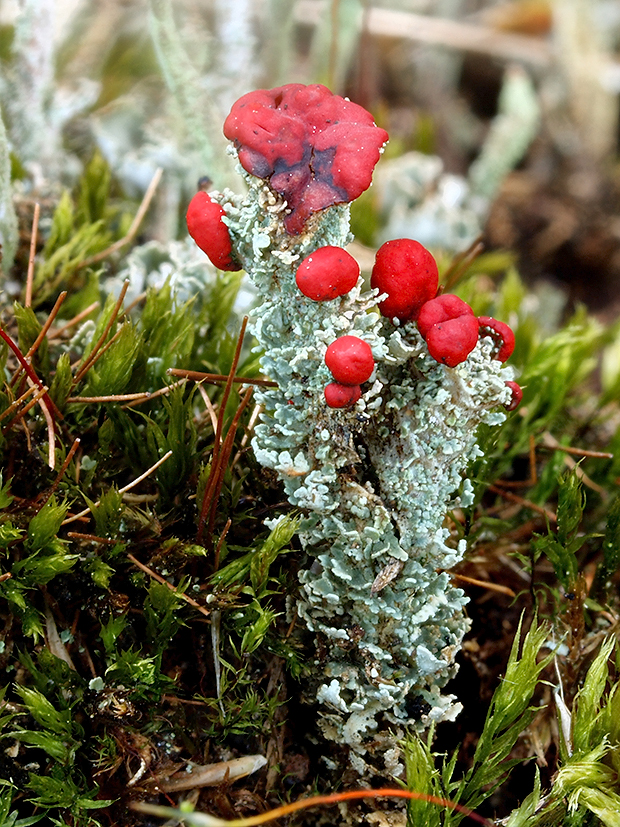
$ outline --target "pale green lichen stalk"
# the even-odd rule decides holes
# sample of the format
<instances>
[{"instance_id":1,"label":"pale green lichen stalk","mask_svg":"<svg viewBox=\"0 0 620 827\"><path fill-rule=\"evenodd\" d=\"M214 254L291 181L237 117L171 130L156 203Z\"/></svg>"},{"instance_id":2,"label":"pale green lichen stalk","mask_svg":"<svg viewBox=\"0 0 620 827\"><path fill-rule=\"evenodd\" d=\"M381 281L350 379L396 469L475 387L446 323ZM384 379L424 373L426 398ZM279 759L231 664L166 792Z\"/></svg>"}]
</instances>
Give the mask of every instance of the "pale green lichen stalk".
<instances>
[{"instance_id":1,"label":"pale green lichen stalk","mask_svg":"<svg viewBox=\"0 0 620 827\"><path fill-rule=\"evenodd\" d=\"M300 576L301 592L296 610L317 637L318 654L311 669L324 735L352 747L352 763L363 773L368 742L371 738L386 748L394 744L400 725L427 726L430 722L452 718L460 709L453 697L440 691L456 671L455 657L468 626L463 591L451 585L448 572L464 555L465 542L451 547L444 519L449 507L471 504L471 484L462 478L469 464L480 452L474 436L479 423L498 424L505 416L496 409L511 398L505 383L513 373L492 357L493 341L483 337L464 363L452 369L434 361L413 322L396 328L375 311L376 297L359 283L347 296L319 303L303 296L295 284L296 265L312 251L324 245L345 246L350 240L347 206L334 206L312 217L303 235L290 237L282 227L283 206L265 183L242 172L248 183L248 195L243 201L227 192L216 196L225 209L236 255L258 287L262 300L252 318L253 331L264 353L262 364L265 374L278 383L278 388L258 391L264 410L252 444L258 461L279 474L290 502L306 514L299 537L314 561ZM370 344L377 366L360 401L351 409L330 409L322 392L331 377L323 359L328 345L343 334L358 336Z\"/></svg>"}]
</instances>

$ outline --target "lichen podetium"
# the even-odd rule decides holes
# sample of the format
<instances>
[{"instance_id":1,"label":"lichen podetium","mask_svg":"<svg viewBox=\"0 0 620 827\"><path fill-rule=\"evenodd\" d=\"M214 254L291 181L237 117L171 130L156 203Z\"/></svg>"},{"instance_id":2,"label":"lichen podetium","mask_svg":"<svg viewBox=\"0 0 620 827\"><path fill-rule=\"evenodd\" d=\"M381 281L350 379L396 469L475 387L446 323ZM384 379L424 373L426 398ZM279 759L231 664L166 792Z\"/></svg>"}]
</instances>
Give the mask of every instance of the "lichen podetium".
<instances>
[{"instance_id":1,"label":"lichen podetium","mask_svg":"<svg viewBox=\"0 0 620 827\"><path fill-rule=\"evenodd\" d=\"M317 658L311 665L311 685L319 705L321 729L327 738L349 746L352 766L364 775L381 755L386 769L394 769L395 744L407 725L422 729L431 722L453 718L460 709L453 696L440 692L456 671L455 658L469 624L463 610L468 600L446 572L463 558L465 541L450 545L444 522L448 509L472 504L472 484L464 477L469 463L481 453L475 437L479 423L498 424L506 417L501 407L510 404L513 372L497 359L497 342L483 330L473 350L454 368L433 359L415 322L384 318L377 310L378 290L365 291L362 279L345 295L318 302L304 295L296 285L296 267L314 251L327 245L343 247L350 242L348 192L361 194L341 165L357 168L365 190L387 134L373 125L367 112L321 87L294 85L244 96L242 108L233 109L226 123L249 191L242 197L227 191L210 194L224 209L234 256L255 283L262 298L252 317L253 331L263 353L262 369L278 386L256 391L264 410L252 444L259 463L278 472L289 501L305 515L299 538L314 562L302 572L297 611L317 639ZM359 337L371 347L376 366L358 401L344 408L328 407L323 390L333 380L324 358L329 345L344 335ZM318 123L316 100L322 100L327 124ZM254 136L252 145L243 144L238 136Z\"/></svg>"}]
</instances>

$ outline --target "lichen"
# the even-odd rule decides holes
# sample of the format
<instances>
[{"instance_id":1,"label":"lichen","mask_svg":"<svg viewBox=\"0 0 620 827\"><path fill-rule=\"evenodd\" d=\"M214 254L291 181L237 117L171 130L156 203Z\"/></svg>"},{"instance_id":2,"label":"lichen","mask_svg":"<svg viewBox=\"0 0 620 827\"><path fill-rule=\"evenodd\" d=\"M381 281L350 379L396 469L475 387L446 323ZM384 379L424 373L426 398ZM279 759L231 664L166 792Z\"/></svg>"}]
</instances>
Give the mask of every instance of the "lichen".
<instances>
[{"instance_id":1,"label":"lichen","mask_svg":"<svg viewBox=\"0 0 620 827\"><path fill-rule=\"evenodd\" d=\"M454 718L460 708L454 697L441 691L457 670L455 659L468 626L465 594L452 585L448 571L463 558L466 543L452 543L445 521L447 510L472 501L472 485L465 477L468 464L480 454L475 435L479 423L498 424L506 415L497 409L511 400L506 383L514 373L494 357L497 343L483 335L466 360L452 369L433 359L414 322L396 324L377 313L377 291L365 291L362 280L345 296L318 302L304 296L295 284L296 265L322 245L344 246L350 241L348 204L333 206L312 216L300 235L288 235L283 222L287 206L267 184L237 167L249 187L243 200L227 191L213 194L224 208L235 254L259 290L260 301L250 321L262 354L262 371L278 385L256 391L263 410L252 444L259 463L278 472L290 503L304 513L299 535L304 548L315 560L302 572L296 610L317 640L317 655L310 667L310 686L320 707L319 723L325 736L350 747L352 767L364 774L371 740L387 756L405 726L426 727L432 722ZM334 409L326 405L323 390L332 378L324 360L328 345L341 335L355 335L370 344L376 367L358 402L352 408Z\"/></svg>"}]
</instances>

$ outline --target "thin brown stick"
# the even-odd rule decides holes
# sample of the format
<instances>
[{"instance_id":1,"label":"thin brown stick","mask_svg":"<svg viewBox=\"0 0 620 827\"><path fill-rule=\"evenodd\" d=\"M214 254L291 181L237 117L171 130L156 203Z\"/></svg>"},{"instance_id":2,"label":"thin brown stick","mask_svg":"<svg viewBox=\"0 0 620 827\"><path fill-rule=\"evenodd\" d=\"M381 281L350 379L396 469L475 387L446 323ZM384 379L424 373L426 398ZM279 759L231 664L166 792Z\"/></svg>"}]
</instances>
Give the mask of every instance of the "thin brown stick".
<instances>
[{"instance_id":1,"label":"thin brown stick","mask_svg":"<svg viewBox=\"0 0 620 827\"><path fill-rule=\"evenodd\" d=\"M198 382L204 382L221 384L228 381L230 375L225 375L206 373L188 370L171 368L167 370L167 374L181 377ZM233 376L232 383L255 385L265 387L277 387L277 382L270 380L236 376Z\"/></svg>"},{"instance_id":2,"label":"thin brown stick","mask_svg":"<svg viewBox=\"0 0 620 827\"><path fill-rule=\"evenodd\" d=\"M613 453L596 451L568 446L562 445L549 433L544 433L543 440L541 447L551 450L557 450L578 456L593 458L613 459Z\"/></svg>"},{"instance_id":3,"label":"thin brown stick","mask_svg":"<svg viewBox=\"0 0 620 827\"><path fill-rule=\"evenodd\" d=\"M226 382L220 405L220 415L218 418L218 427L216 431L214 443L214 452L219 450L225 410L232 388L239 360L244 337L248 321L247 315L242 319L241 329L238 338L231 366Z\"/></svg>"},{"instance_id":4,"label":"thin brown stick","mask_svg":"<svg viewBox=\"0 0 620 827\"><path fill-rule=\"evenodd\" d=\"M86 533L76 532L67 532L67 536L73 539L79 539L86 540L99 543L99 544L112 545L117 545L118 540L107 538L103 538L96 535Z\"/></svg>"},{"instance_id":5,"label":"thin brown stick","mask_svg":"<svg viewBox=\"0 0 620 827\"><path fill-rule=\"evenodd\" d=\"M90 397L70 397L67 399L67 403L90 403L121 402L151 399L153 394L149 392L135 392L137 393L128 394L106 395Z\"/></svg>"},{"instance_id":6,"label":"thin brown stick","mask_svg":"<svg viewBox=\"0 0 620 827\"><path fill-rule=\"evenodd\" d=\"M510 596L512 598L516 597L516 593L511 588L495 583L474 578L453 572L449 572L450 578L457 580Z\"/></svg>"},{"instance_id":7,"label":"thin brown stick","mask_svg":"<svg viewBox=\"0 0 620 827\"><path fill-rule=\"evenodd\" d=\"M123 247L127 244L131 242L136 234L149 207L163 173L163 168L158 168L152 178L147 189L137 212L128 231L124 237L115 242L103 251L88 258L78 264L76 269L81 269L103 260Z\"/></svg>"},{"instance_id":8,"label":"thin brown stick","mask_svg":"<svg viewBox=\"0 0 620 827\"><path fill-rule=\"evenodd\" d=\"M519 496L501 488L496 485L488 485L489 490L501 496L505 499L515 503L541 514L547 518L552 522L557 523L557 517L555 513Z\"/></svg>"},{"instance_id":9,"label":"thin brown stick","mask_svg":"<svg viewBox=\"0 0 620 827\"><path fill-rule=\"evenodd\" d=\"M44 399L42 398L39 403L45 419L46 421L48 436L48 465L53 470L55 466L55 437L54 422L49 410Z\"/></svg>"},{"instance_id":10,"label":"thin brown stick","mask_svg":"<svg viewBox=\"0 0 620 827\"><path fill-rule=\"evenodd\" d=\"M522 488L534 486L538 480L536 464L536 445L534 436L530 434L529 441L529 466L530 474L529 479L518 481L509 481L501 480L495 481L497 485L503 488Z\"/></svg>"},{"instance_id":11,"label":"thin brown stick","mask_svg":"<svg viewBox=\"0 0 620 827\"><path fill-rule=\"evenodd\" d=\"M128 315L132 309L142 302L147 297L147 292L146 291L139 294L127 307L125 311Z\"/></svg>"},{"instance_id":12,"label":"thin brown stick","mask_svg":"<svg viewBox=\"0 0 620 827\"><path fill-rule=\"evenodd\" d=\"M127 403L122 406L124 409L136 407L144 402L154 399L160 396L168 395L174 388L182 386L186 380L182 379L169 385L152 392L147 396Z\"/></svg>"},{"instance_id":13,"label":"thin brown stick","mask_svg":"<svg viewBox=\"0 0 620 827\"><path fill-rule=\"evenodd\" d=\"M489 55L504 61L523 61L536 66L548 66L552 60L552 50L548 42L542 38L501 31L494 27L404 11L395 10L374 6L369 9L366 21L367 31L375 37L389 37L408 40ZM298 0L295 5L295 20L316 26L320 21L323 13L323 5L313 0ZM608 65L616 66L611 60Z\"/></svg>"},{"instance_id":14,"label":"thin brown stick","mask_svg":"<svg viewBox=\"0 0 620 827\"><path fill-rule=\"evenodd\" d=\"M463 274L474 260L480 255L484 248L482 241L482 235L479 235L466 250L456 256L444 274L442 289L445 291L450 289L455 284L456 284Z\"/></svg>"},{"instance_id":15,"label":"thin brown stick","mask_svg":"<svg viewBox=\"0 0 620 827\"><path fill-rule=\"evenodd\" d=\"M18 346L8 334L0 326L0 337L5 341L12 351L29 378L39 389L44 388L43 384L30 364L25 359ZM57 419L64 419L62 414L49 396L46 389L43 397L50 411L52 411Z\"/></svg>"},{"instance_id":16,"label":"thin brown stick","mask_svg":"<svg viewBox=\"0 0 620 827\"><path fill-rule=\"evenodd\" d=\"M105 354L110 348L118 339L122 334L122 327L119 328L110 338L96 353L94 357L88 366L87 370L91 369Z\"/></svg>"},{"instance_id":17,"label":"thin brown stick","mask_svg":"<svg viewBox=\"0 0 620 827\"><path fill-rule=\"evenodd\" d=\"M203 495L197 533L197 542L201 544L208 512L209 514L209 527L211 531L214 518L215 508L218 500L225 471L225 464L228 460L232 447L237 426L241 415L248 403L252 392L252 388L248 388L231 424L222 450L212 455L210 472ZM223 409L219 409L218 424L223 418Z\"/></svg>"},{"instance_id":18,"label":"thin brown stick","mask_svg":"<svg viewBox=\"0 0 620 827\"><path fill-rule=\"evenodd\" d=\"M28 413L43 397L49 389L45 386L38 389L34 397L2 428L3 435L10 431L14 425ZM28 394L24 394L20 399L22 399Z\"/></svg>"},{"instance_id":19,"label":"thin brown stick","mask_svg":"<svg viewBox=\"0 0 620 827\"><path fill-rule=\"evenodd\" d=\"M170 583L147 566L135 558L131 553L127 553L127 558L141 570L161 584L167 586L170 590L174 592L182 599L205 616L210 618L210 612L186 594L177 591L177 589Z\"/></svg>"},{"instance_id":20,"label":"thin brown stick","mask_svg":"<svg viewBox=\"0 0 620 827\"><path fill-rule=\"evenodd\" d=\"M125 486L119 489L119 494L123 494L130 490L146 478L159 467L172 455L173 451L169 449L169 451L141 475ZM63 525L73 522L87 515L91 512L91 508L87 508L82 511L64 520L62 524ZM98 507L100 503L99 500L94 503L94 507Z\"/></svg>"},{"instance_id":21,"label":"thin brown stick","mask_svg":"<svg viewBox=\"0 0 620 827\"><path fill-rule=\"evenodd\" d=\"M35 340L24 357L24 361L31 362L35 354L46 335L61 307L67 295L67 291L62 291L58 297L45 322ZM22 370L22 366L20 363L11 380L11 385L13 387Z\"/></svg>"},{"instance_id":22,"label":"thin brown stick","mask_svg":"<svg viewBox=\"0 0 620 827\"><path fill-rule=\"evenodd\" d=\"M142 474L130 483L119 489L119 493L123 494L129 491L149 476L166 461L167 461L174 451L170 450Z\"/></svg>"},{"instance_id":23,"label":"thin brown stick","mask_svg":"<svg viewBox=\"0 0 620 827\"><path fill-rule=\"evenodd\" d=\"M199 701L187 699L183 699L176 696L162 695L162 700L172 704L181 704L197 706L204 707L208 705L203 701Z\"/></svg>"},{"instance_id":24,"label":"thin brown stick","mask_svg":"<svg viewBox=\"0 0 620 827\"><path fill-rule=\"evenodd\" d=\"M253 390L250 386L246 391L232 421L222 448L217 475L216 481L210 506L209 520L207 529L209 538L212 537L218 503L228 463L234 444L234 440L239 422L242 415L250 400Z\"/></svg>"},{"instance_id":25,"label":"thin brown stick","mask_svg":"<svg viewBox=\"0 0 620 827\"><path fill-rule=\"evenodd\" d=\"M115 322L122 306L126 292L129 286L129 280L125 280L118 299L114 307L110 318L104 330L89 356L84 363L81 368L79 368L73 381L73 387L77 384L97 358L97 352L102 346L111 328Z\"/></svg>"},{"instance_id":26,"label":"thin brown stick","mask_svg":"<svg viewBox=\"0 0 620 827\"><path fill-rule=\"evenodd\" d=\"M25 360L31 360L46 335L58 313L62 305L68 294L67 291L62 291L59 295L44 324L41 330L25 356Z\"/></svg>"},{"instance_id":27,"label":"thin brown stick","mask_svg":"<svg viewBox=\"0 0 620 827\"><path fill-rule=\"evenodd\" d=\"M29 256L25 292L25 298L24 303L25 307L30 307L32 303L32 298L34 275L34 265L40 213L40 204L37 202L34 207L34 213L31 234Z\"/></svg>"},{"instance_id":28,"label":"thin brown stick","mask_svg":"<svg viewBox=\"0 0 620 827\"><path fill-rule=\"evenodd\" d=\"M409 800L422 800L465 815L486 827L492 827L492 822L464 806L445 798L415 791L398 788L382 788L363 790L347 790L330 794L299 799L296 801L259 814L229 821L206 815L196 814L193 822L210 827L256 827L310 807L335 804L340 802L367 798L374 799L390 797ZM175 818L178 822L179 810L169 807L163 807L144 802L133 801L130 805L130 809L164 818Z\"/></svg>"},{"instance_id":29,"label":"thin brown stick","mask_svg":"<svg viewBox=\"0 0 620 827\"><path fill-rule=\"evenodd\" d=\"M201 381L196 385L205 405L206 410L210 418L214 433L217 428L217 415L210 399Z\"/></svg>"},{"instance_id":30,"label":"thin brown stick","mask_svg":"<svg viewBox=\"0 0 620 827\"><path fill-rule=\"evenodd\" d=\"M56 339L61 337L65 332L81 322L86 317L100 306L100 302L96 301L91 304L66 323L59 329L54 331L50 331L50 338Z\"/></svg>"},{"instance_id":31,"label":"thin brown stick","mask_svg":"<svg viewBox=\"0 0 620 827\"><path fill-rule=\"evenodd\" d=\"M137 403L150 400L169 393L174 388L183 384L183 380L152 392L139 392L128 394L105 395L90 397L69 397L66 403L90 403L94 404L112 402L122 402ZM123 407L131 407L131 405L126 405Z\"/></svg>"},{"instance_id":32,"label":"thin brown stick","mask_svg":"<svg viewBox=\"0 0 620 827\"><path fill-rule=\"evenodd\" d=\"M3 411L0 415L0 422L13 413L36 389L36 385L31 385L20 397L12 402L10 406Z\"/></svg>"},{"instance_id":33,"label":"thin brown stick","mask_svg":"<svg viewBox=\"0 0 620 827\"><path fill-rule=\"evenodd\" d=\"M73 457L81 442L80 438L78 436L74 441L58 472L56 477L43 503L43 506L48 501L55 492L63 477Z\"/></svg>"},{"instance_id":34,"label":"thin brown stick","mask_svg":"<svg viewBox=\"0 0 620 827\"><path fill-rule=\"evenodd\" d=\"M231 469L235 467L241 456L247 444L249 437L252 432L262 410L262 405L256 404L253 409L246 429L240 443L240 447L237 453L231 463Z\"/></svg>"},{"instance_id":35,"label":"thin brown stick","mask_svg":"<svg viewBox=\"0 0 620 827\"><path fill-rule=\"evenodd\" d=\"M232 519L228 518L225 526L219 538L215 549L214 560L214 573L219 569L219 563L221 551L225 538L232 524Z\"/></svg>"}]
</instances>

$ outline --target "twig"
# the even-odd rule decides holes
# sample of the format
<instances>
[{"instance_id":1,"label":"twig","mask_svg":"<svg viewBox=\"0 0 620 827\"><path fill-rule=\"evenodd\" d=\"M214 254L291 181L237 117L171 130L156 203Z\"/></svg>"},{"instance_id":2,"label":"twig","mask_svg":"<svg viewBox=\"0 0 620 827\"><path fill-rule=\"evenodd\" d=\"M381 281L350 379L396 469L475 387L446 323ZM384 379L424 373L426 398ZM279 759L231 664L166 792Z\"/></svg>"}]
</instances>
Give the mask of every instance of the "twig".
<instances>
[{"instance_id":1,"label":"twig","mask_svg":"<svg viewBox=\"0 0 620 827\"><path fill-rule=\"evenodd\" d=\"M174 388L182 386L186 380L180 380L169 385L152 392L148 396L129 402L122 406L124 408L133 408L145 402L170 393Z\"/></svg>"},{"instance_id":2,"label":"twig","mask_svg":"<svg viewBox=\"0 0 620 827\"><path fill-rule=\"evenodd\" d=\"M528 480L512 481L499 480L495 483L503 488L521 488L534 486L538 480L536 464L536 445L534 435L530 433L529 440L529 465L530 475Z\"/></svg>"},{"instance_id":3,"label":"twig","mask_svg":"<svg viewBox=\"0 0 620 827\"><path fill-rule=\"evenodd\" d=\"M139 294L127 307L125 311L128 315L132 309L142 302L148 296L146 291Z\"/></svg>"},{"instance_id":4,"label":"twig","mask_svg":"<svg viewBox=\"0 0 620 827\"><path fill-rule=\"evenodd\" d=\"M139 812L175 819L175 823L182 821L184 814L194 827L255 827L309 807L334 804L344 801L364 799L391 798L425 801L463 814L486 827L492 827L492 822L464 806L446 799L424 793L395 788L380 788L382 789L351 790L299 799L296 801L250 817L229 821L203 813L194 812L189 814L173 808L155 805L144 802L131 802L129 806Z\"/></svg>"},{"instance_id":5,"label":"twig","mask_svg":"<svg viewBox=\"0 0 620 827\"><path fill-rule=\"evenodd\" d=\"M564 446L557 442L553 436L547 432L544 436L543 447L553 450L563 451L568 454L574 454L584 457L613 458L613 454L572 448ZM605 489L589 477L578 463L570 456L565 456L564 462L586 486L597 492L603 500L607 500L609 494Z\"/></svg>"},{"instance_id":6,"label":"twig","mask_svg":"<svg viewBox=\"0 0 620 827\"><path fill-rule=\"evenodd\" d=\"M146 478L159 467L172 455L173 451L171 449L146 471L130 483L118 490L118 494L123 494L130 490ZM87 508L82 511L64 520L62 524L63 525L73 522L91 513L91 508ZM99 500L95 502L93 507L98 507L100 503Z\"/></svg>"},{"instance_id":7,"label":"twig","mask_svg":"<svg viewBox=\"0 0 620 827\"><path fill-rule=\"evenodd\" d=\"M122 327L119 328L102 347L98 349L89 363L86 372L94 366L99 361L122 334ZM84 376L83 372L82 376Z\"/></svg>"},{"instance_id":8,"label":"twig","mask_svg":"<svg viewBox=\"0 0 620 827\"><path fill-rule=\"evenodd\" d=\"M530 501L516 495L495 485L489 485L487 489L493 492L512 502L514 502L543 515L552 522L557 523L557 517L555 513Z\"/></svg>"},{"instance_id":9,"label":"twig","mask_svg":"<svg viewBox=\"0 0 620 827\"><path fill-rule=\"evenodd\" d=\"M58 313L62 305L68 294L67 291L62 291L59 295L44 324L37 337L29 349L25 356L25 360L31 360L46 335Z\"/></svg>"},{"instance_id":10,"label":"twig","mask_svg":"<svg viewBox=\"0 0 620 827\"><path fill-rule=\"evenodd\" d=\"M20 397L12 402L10 406L3 411L0 415L0 422L15 411L35 390L37 386L31 385Z\"/></svg>"},{"instance_id":11,"label":"twig","mask_svg":"<svg viewBox=\"0 0 620 827\"><path fill-rule=\"evenodd\" d=\"M263 408L261 404L256 404L253 409L246 429L240 443L240 448L231 463L231 470L237 464L247 444L250 435Z\"/></svg>"},{"instance_id":12,"label":"twig","mask_svg":"<svg viewBox=\"0 0 620 827\"><path fill-rule=\"evenodd\" d=\"M552 51L548 44L540 38L506 33L491 27L459 22L447 19L371 6L366 17L367 32L375 36L400 38L489 55L510 61L524 61L537 66L547 66L552 60ZM312 0L299 0L295 5L295 19L311 24L319 24L323 11L323 4Z\"/></svg>"},{"instance_id":13,"label":"twig","mask_svg":"<svg viewBox=\"0 0 620 827\"><path fill-rule=\"evenodd\" d=\"M100 537L97 535L79 532L73 532L69 531L71 532L67 532L67 536L73 539L87 540L92 542L96 542L100 544L109 545L117 545L118 540L107 538Z\"/></svg>"},{"instance_id":14,"label":"twig","mask_svg":"<svg viewBox=\"0 0 620 827\"><path fill-rule=\"evenodd\" d=\"M48 436L48 465L53 470L55 466L55 439L54 422L46 403L45 399L42 397L39 403L44 416L46 420Z\"/></svg>"},{"instance_id":15,"label":"twig","mask_svg":"<svg viewBox=\"0 0 620 827\"><path fill-rule=\"evenodd\" d=\"M40 389L45 387L29 363L25 359L18 346L8 334L0 326L0 336L7 344L11 349L31 381ZM57 419L62 419L63 416L51 399L48 394L48 388L45 388L44 396L45 402L48 406L49 410L52 411Z\"/></svg>"},{"instance_id":16,"label":"twig","mask_svg":"<svg viewBox=\"0 0 620 827\"><path fill-rule=\"evenodd\" d=\"M186 602L205 616L210 618L210 612L190 597L182 592L178 592L176 588L170 583L147 566L135 558L131 553L127 553L127 558L136 566L158 582L166 586Z\"/></svg>"},{"instance_id":17,"label":"twig","mask_svg":"<svg viewBox=\"0 0 620 827\"><path fill-rule=\"evenodd\" d=\"M248 321L248 316L244 316L242 323L233 358L220 403L219 413L217 419L216 429L212 454L210 471L203 495L197 533L197 542L201 544L208 510L210 510L212 503L217 501L219 495L218 484L221 461L223 423L227 404L230 394L239 360L244 337ZM247 402L249 398L246 390ZM211 518L208 523L211 525Z\"/></svg>"},{"instance_id":18,"label":"twig","mask_svg":"<svg viewBox=\"0 0 620 827\"><path fill-rule=\"evenodd\" d=\"M40 204L37 202L34 207L34 211L31 235L25 294L25 299L24 303L25 307L30 307L32 302L32 298L34 274L34 263L36 251L36 246L40 213Z\"/></svg>"},{"instance_id":19,"label":"twig","mask_svg":"<svg viewBox=\"0 0 620 827\"><path fill-rule=\"evenodd\" d=\"M232 524L232 519L228 518L225 526L219 538L215 549L214 560L214 573L219 569L219 563L221 551L225 538Z\"/></svg>"},{"instance_id":20,"label":"twig","mask_svg":"<svg viewBox=\"0 0 620 827\"><path fill-rule=\"evenodd\" d=\"M219 466L213 496L210 507L210 513L208 527L208 532L209 538L211 538L214 526L217 506L230 456L234 444L234 440L240 419L250 400L253 390L252 388L248 388L237 410L229 428L220 456Z\"/></svg>"},{"instance_id":21,"label":"twig","mask_svg":"<svg viewBox=\"0 0 620 827\"><path fill-rule=\"evenodd\" d=\"M218 383L223 383L229 381L229 375L214 374L188 370L171 368L166 371L170 375L178 376L198 382ZM231 381L235 383L261 386L266 387L277 387L277 382L271 380L234 376Z\"/></svg>"},{"instance_id":22,"label":"twig","mask_svg":"<svg viewBox=\"0 0 620 827\"><path fill-rule=\"evenodd\" d=\"M74 440L74 441L65 459L62 464L52 485L41 507L43 507L55 492L73 457L81 442L79 437Z\"/></svg>"},{"instance_id":23,"label":"twig","mask_svg":"<svg viewBox=\"0 0 620 827\"><path fill-rule=\"evenodd\" d=\"M151 399L152 395L150 392L135 392L137 393L128 394L106 395L90 397L70 397L67 399L67 403L88 403L123 402Z\"/></svg>"},{"instance_id":24,"label":"twig","mask_svg":"<svg viewBox=\"0 0 620 827\"><path fill-rule=\"evenodd\" d=\"M83 320L87 316L100 306L100 302L96 301L91 304L66 323L59 329L54 331L50 331L50 338L59 338L68 330Z\"/></svg>"},{"instance_id":25,"label":"twig","mask_svg":"<svg viewBox=\"0 0 620 827\"><path fill-rule=\"evenodd\" d=\"M211 537L215 516L215 511L223 483L226 467L234 442L234 438L240 418L250 399L253 388L248 388L234 417L221 450L216 453L214 449L209 477L204 492L198 526L197 542L201 544L208 512L209 513L208 530L209 537ZM222 421L224 408L222 406L218 420L218 425Z\"/></svg>"},{"instance_id":26,"label":"twig","mask_svg":"<svg viewBox=\"0 0 620 827\"><path fill-rule=\"evenodd\" d=\"M172 389L181 385L184 381L179 381L153 392L147 391L128 394L105 395L90 397L69 397L66 403L91 403L124 402L137 403L151 400L160 396L168 394ZM130 407L130 405L126 405L123 407Z\"/></svg>"},{"instance_id":27,"label":"twig","mask_svg":"<svg viewBox=\"0 0 620 827\"><path fill-rule=\"evenodd\" d=\"M48 390L47 386L42 386L31 400L2 428L2 433L3 435L10 431L13 426L29 412L34 405L38 403L47 392ZM19 398L22 399L28 394L24 394Z\"/></svg>"},{"instance_id":28,"label":"twig","mask_svg":"<svg viewBox=\"0 0 620 827\"><path fill-rule=\"evenodd\" d=\"M232 388L239 360L244 337L248 321L247 314L243 319L234 354L230 370L226 382L220 405L220 414L218 418L218 425L215 436L214 445L214 455L219 453L225 410Z\"/></svg>"},{"instance_id":29,"label":"twig","mask_svg":"<svg viewBox=\"0 0 620 827\"><path fill-rule=\"evenodd\" d=\"M81 269L103 260L132 241L137 232L142 221L149 207L163 173L163 169L158 167L145 193L139 208L126 235L121 239L118 240L104 250L86 259L77 265L76 269Z\"/></svg>"},{"instance_id":30,"label":"twig","mask_svg":"<svg viewBox=\"0 0 620 827\"><path fill-rule=\"evenodd\" d=\"M484 248L482 241L482 235L479 235L467 249L456 256L444 274L442 288L444 292L451 289L458 281L470 265L480 254Z\"/></svg>"},{"instance_id":31,"label":"twig","mask_svg":"<svg viewBox=\"0 0 620 827\"><path fill-rule=\"evenodd\" d=\"M196 385L205 405L206 410L210 418L214 433L217 428L217 415L210 399L201 381Z\"/></svg>"},{"instance_id":32,"label":"twig","mask_svg":"<svg viewBox=\"0 0 620 827\"><path fill-rule=\"evenodd\" d=\"M61 307L67 295L67 291L62 291L58 297L45 322L35 340L24 357L25 361L31 363L32 359L46 335ZM11 380L11 385L13 387L22 370L22 366L20 363Z\"/></svg>"},{"instance_id":33,"label":"twig","mask_svg":"<svg viewBox=\"0 0 620 827\"><path fill-rule=\"evenodd\" d=\"M560 444L550 433L546 432L543 437L542 447L552 450L557 450L583 457L613 459L614 453L595 451L581 448L577 448Z\"/></svg>"},{"instance_id":34,"label":"twig","mask_svg":"<svg viewBox=\"0 0 620 827\"><path fill-rule=\"evenodd\" d=\"M118 299L114 307L110 318L104 330L99 339L93 348L91 353L77 373L73 381L73 388L79 382L89 368L93 363L97 357L97 353L103 344L112 326L116 320L123 303L125 295L129 286L129 280L125 280Z\"/></svg>"},{"instance_id":35,"label":"twig","mask_svg":"<svg viewBox=\"0 0 620 827\"><path fill-rule=\"evenodd\" d=\"M511 588L495 583L474 578L453 572L449 572L449 576L454 579L487 589L496 592L505 594L513 598L517 595Z\"/></svg>"}]
</instances>

